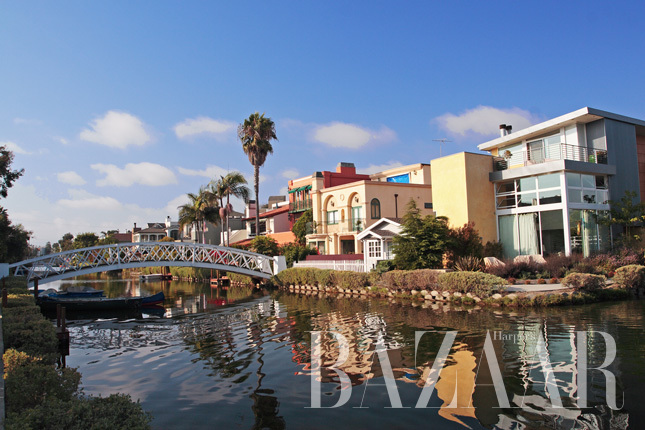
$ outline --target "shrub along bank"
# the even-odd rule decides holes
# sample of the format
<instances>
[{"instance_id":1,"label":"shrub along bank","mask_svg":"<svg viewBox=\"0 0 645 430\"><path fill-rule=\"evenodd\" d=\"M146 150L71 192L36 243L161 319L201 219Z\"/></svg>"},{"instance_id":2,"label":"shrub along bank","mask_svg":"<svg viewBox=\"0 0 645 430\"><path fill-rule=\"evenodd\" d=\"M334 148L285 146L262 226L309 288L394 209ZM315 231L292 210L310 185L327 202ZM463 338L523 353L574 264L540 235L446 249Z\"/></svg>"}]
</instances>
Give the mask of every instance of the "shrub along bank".
<instances>
[{"instance_id":1,"label":"shrub along bank","mask_svg":"<svg viewBox=\"0 0 645 430\"><path fill-rule=\"evenodd\" d=\"M8 293L7 306L2 309L2 323L5 352L3 356L4 365L6 419L5 428L9 430L14 429L146 429L150 428L151 416L143 410L138 402L133 402L129 395L117 394L103 398L84 396L79 388L81 376L75 369L55 367L59 357L58 342L53 324L42 316L39 308L28 293L25 278L9 278L5 280Z\"/></svg>"},{"instance_id":2,"label":"shrub along bank","mask_svg":"<svg viewBox=\"0 0 645 430\"><path fill-rule=\"evenodd\" d=\"M606 287L606 278L600 275L573 273L567 276L562 282L564 286L573 289L560 293L554 292L534 293L530 295L520 294L511 294L503 295L506 289L506 280L490 274L478 272L447 272L429 269L408 271L397 270L383 273L373 272L367 273L347 272L309 268L295 268L284 270L272 278L273 283L281 288L300 291L353 294L448 302L460 304L475 304L499 306L546 306L589 303L601 301L626 299L633 296L636 288L645 286L645 266L619 269L614 280L615 286L610 288Z\"/></svg>"}]
</instances>

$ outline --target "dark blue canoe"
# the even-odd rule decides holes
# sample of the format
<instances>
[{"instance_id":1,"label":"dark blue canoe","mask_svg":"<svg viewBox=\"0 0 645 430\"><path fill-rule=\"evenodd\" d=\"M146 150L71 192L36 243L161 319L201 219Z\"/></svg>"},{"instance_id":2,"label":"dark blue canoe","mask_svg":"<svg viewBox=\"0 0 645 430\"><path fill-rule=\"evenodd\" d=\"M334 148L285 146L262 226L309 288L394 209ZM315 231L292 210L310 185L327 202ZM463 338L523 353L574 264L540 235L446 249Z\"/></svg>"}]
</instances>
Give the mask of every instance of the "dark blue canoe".
<instances>
[{"instance_id":1,"label":"dark blue canoe","mask_svg":"<svg viewBox=\"0 0 645 430\"><path fill-rule=\"evenodd\" d=\"M165 299L165 296L163 292L158 293L150 296L146 296L142 297L142 306L144 307L148 307L153 306L162 305Z\"/></svg>"},{"instance_id":2,"label":"dark blue canoe","mask_svg":"<svg viewBox=\"0 0 645 430\"><path fill-rule=\"evenodd\" d=\"M63 306L69 311L81 311L110 310L137 309L142 306L143 297L131 297L113 298L99 297L79 298L39 296L38 303L42 309L48 311L55 310L57 305Z\"/></svg>"}]
</instances>

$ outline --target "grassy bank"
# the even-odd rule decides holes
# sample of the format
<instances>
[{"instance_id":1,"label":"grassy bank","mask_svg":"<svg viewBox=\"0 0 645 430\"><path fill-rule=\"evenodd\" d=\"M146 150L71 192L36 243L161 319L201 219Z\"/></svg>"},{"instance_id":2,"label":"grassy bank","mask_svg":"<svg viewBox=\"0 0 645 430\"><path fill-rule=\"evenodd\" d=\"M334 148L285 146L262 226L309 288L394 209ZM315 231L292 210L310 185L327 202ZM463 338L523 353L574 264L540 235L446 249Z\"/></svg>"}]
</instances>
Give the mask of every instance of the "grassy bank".
<instances>
[{"instance_id":1,"label":"grassy bank","mask_svg":"<svg viewBox=\"0 0 645 430\"><path fill-rule=\"evenodd\" d=\"M510 293L506 291L507 281L496 276L479 272L446 272L438 270L392 271L381 274L374 272L368 273L346 272L308 268L296 268L283 271L271 280L281 289L308 294L341 294L349 296L378 297L393 298L424 302L467 305L518 307L535 307L590 303L611 300L621 300L634 297L636 291L645 284L645 268L639 269L630 268L629 273L643 273L642 280L633 276L616 276L617 282L612 286L607 286L605 278L598 275L573 273L562 280L563 290L527 293Z\"/></svg>"},{"instance_id":2,"label":"grassy bank","mask_svg":"<svg viewBox=\"0 0 645 430\"><path fill-rule=\"evenodd\" d=\"M54 325L43 317L32 296L28 294L26 280L22 278L7 278L5 282L8 294L7 306L2 308L2 323L5 352L3 356L4 368L6 417L5 428L9 430L16 429L150 429L151 416L143 410L138 402L133 402L129 395L117 394L103 398L84 395L79 387L81 376L77 369L57 367L57 362L60 357Z\"/></svg>"}]
</instances>

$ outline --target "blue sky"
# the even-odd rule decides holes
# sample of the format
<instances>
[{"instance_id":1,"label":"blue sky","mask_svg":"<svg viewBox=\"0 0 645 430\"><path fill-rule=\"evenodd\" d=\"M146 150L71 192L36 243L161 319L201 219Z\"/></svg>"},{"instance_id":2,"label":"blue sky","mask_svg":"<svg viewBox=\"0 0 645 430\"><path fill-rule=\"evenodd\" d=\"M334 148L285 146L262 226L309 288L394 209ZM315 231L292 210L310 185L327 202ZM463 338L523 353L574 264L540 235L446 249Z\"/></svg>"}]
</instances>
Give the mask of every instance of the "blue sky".
<instances>
[{"instance_id":1,"label":"blue sky","mask_svg":"<svg viewBox=\"0 0 645 430\"><path fill-rule=\"evenodd\" d=\"M55 242L65 233L98 232L177 217L177 206L185 202L185 195L230 169L243 172L251 181L253 171L235 135L236 125L255 111L265 112L276 124L279 139L261 171L260 200L285 192L288 180L323 170L333 170L339 161L353 162L363 172L436 159L441 149L433 139L447 138L453 141L443 145L442 154L476 150L476 145L497 136L499 123L513 123L513 130L587 106L645 119L644 36L642 30L643 2L441 2L437 1L265 2L24 1L0 3L0 142L15 152L14 168L25 168L25 173L0 204L8 209L11 220L34 232L33 245Z\"/></svg>"}]
</instances>

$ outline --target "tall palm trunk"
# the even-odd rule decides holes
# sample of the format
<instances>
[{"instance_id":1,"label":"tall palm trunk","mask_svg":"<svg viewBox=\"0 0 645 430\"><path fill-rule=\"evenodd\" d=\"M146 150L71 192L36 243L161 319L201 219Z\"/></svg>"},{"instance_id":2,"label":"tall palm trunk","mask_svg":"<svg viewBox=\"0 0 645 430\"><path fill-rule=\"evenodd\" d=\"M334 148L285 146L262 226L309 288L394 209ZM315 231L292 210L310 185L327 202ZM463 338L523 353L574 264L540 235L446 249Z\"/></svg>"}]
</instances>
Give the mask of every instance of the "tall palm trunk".
<instances>
[{"instance_id":1,"label":"tall palm trunk","mask_svg":"<svg viewBox=\"0 0 645 430\"><path fill-rule=\"evenodd\" d=\"M259 236L259 180L259 164L254 164L254 183L256 203L256 214L255 216L256 220L255 229L256 237Z\"/></svg>"}]
</instances>

